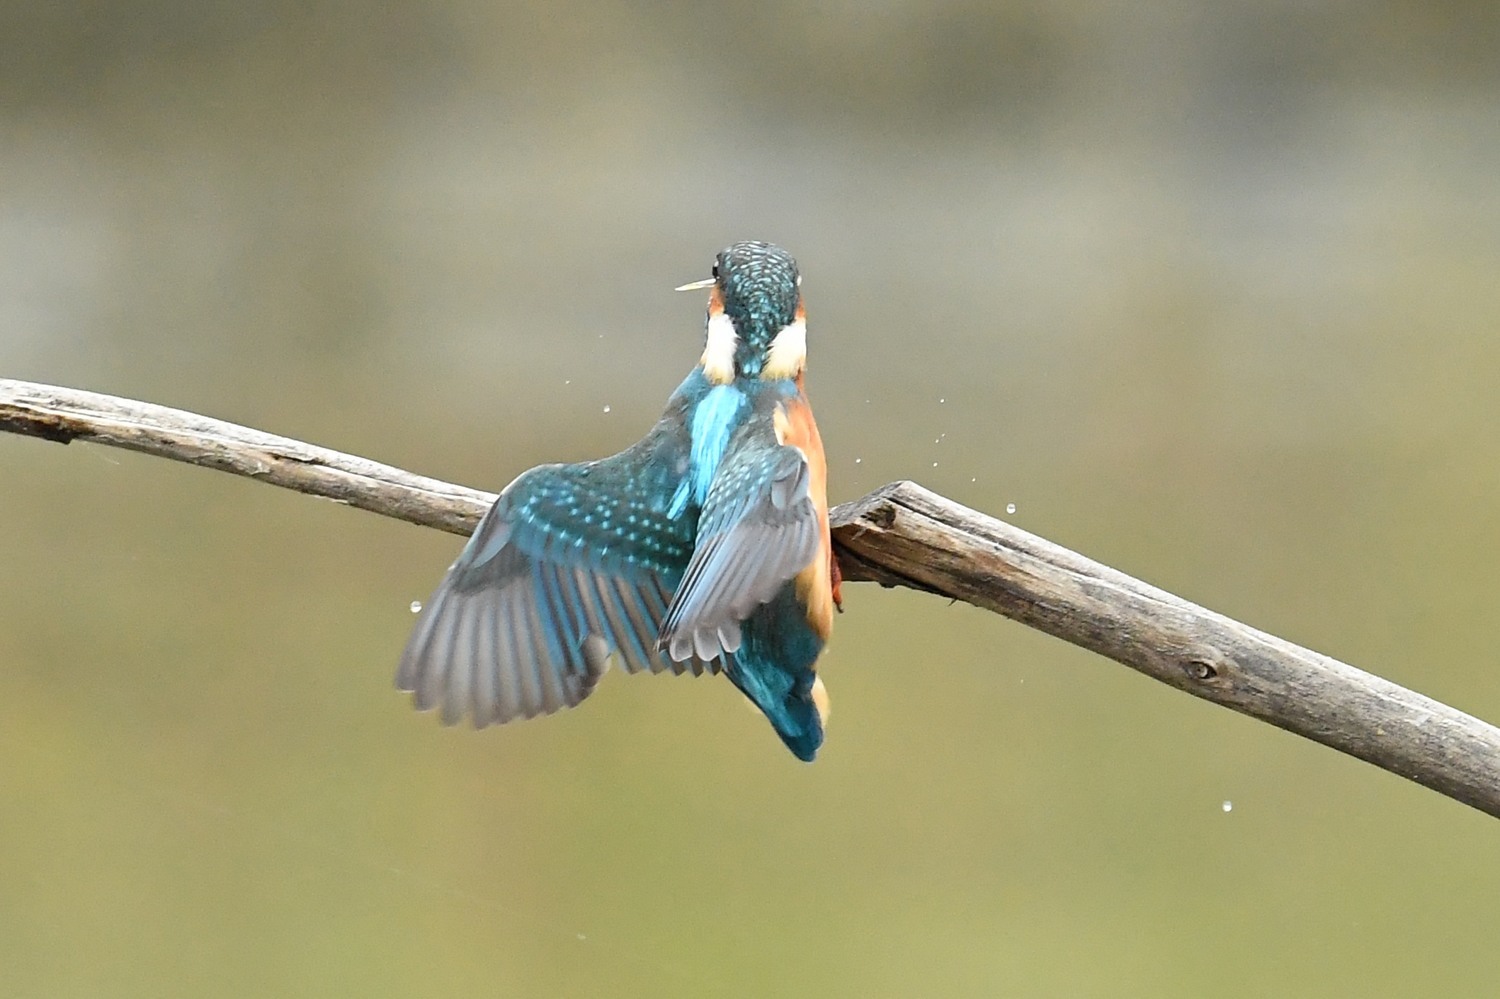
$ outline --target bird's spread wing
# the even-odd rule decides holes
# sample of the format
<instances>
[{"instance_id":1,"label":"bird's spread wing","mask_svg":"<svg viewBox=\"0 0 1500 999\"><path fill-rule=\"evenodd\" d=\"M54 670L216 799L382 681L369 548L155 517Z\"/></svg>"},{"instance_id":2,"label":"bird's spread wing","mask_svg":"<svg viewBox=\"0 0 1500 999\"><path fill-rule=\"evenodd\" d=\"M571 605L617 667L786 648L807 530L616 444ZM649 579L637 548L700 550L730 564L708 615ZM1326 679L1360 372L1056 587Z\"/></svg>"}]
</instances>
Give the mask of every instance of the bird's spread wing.
<instances>
[{"instance_id":1,"label":"bird's spread wing","mask_svg":"<svg viewBox=\"0 0 1500 999\"><path fill-rule=\"evenodd\" d=\"M717 472L700 517L696 546L664 621L658 643L674 662L705 660L738 651L741 639L740 625L755 608L768 601L819 553L820 521L810 491L810 464L801 449L767 440L766 445L732 450Z\"/></svg>"},{"instance_id":2,"label":"bird's spread wing","mask_svg":"<svg viewBox=\"0 0 1500 999\"><path fill-rule=\"evenodd\" d=\"M655 642L672 594L692 551L692 518L669 518L656 501L639 471L640 457L627 454L587 464L541 466L520 476L501 495L424 609L402 656L396 686L413 693L418 709L441 707L442 721L451 724L470 714L476 727L549 713L578 704L593 690L613 651L628 671L716 672L720 664L697 658L673 661L657 650Z\"/></svg>"}]
</instances>

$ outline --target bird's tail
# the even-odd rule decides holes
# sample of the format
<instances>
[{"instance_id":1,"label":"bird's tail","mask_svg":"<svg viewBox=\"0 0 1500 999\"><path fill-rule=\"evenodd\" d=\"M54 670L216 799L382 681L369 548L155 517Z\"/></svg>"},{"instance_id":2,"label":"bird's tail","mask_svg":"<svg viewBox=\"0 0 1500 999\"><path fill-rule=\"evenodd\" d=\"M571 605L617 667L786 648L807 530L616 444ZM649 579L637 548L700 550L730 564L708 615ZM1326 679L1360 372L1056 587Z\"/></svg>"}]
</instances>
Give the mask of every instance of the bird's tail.
<instances>
[{"instance_id":1,"label":"bird's tail","mask_svg":"<svg viewBox=\"0 0 1500 999\"><path fill-rule=\"evenodd\" d=\"M824 739L824 725L828 712L828 699L821 681L810 668L791 673L779 667L763 665L741 655L726 670L730 679L765 715L790 751L804 762L812 762Z\"/></svg>"}]
</instances>

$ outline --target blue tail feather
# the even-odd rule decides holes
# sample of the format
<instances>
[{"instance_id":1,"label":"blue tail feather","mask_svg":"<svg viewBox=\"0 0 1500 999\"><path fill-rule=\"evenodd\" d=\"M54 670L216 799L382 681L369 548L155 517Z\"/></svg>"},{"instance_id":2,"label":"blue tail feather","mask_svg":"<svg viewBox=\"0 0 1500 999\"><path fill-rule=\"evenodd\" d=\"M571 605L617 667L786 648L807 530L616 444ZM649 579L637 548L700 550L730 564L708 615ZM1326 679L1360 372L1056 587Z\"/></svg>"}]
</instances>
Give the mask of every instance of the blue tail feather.
<instances>
[{"instance_id":1,"label":"blue tail feather","mask_svg":"<svg viewBox=\"0 0 1500 999\"><path fill-rule=\"evenodd\" d=\"M726 672L730 679L765 715L790 751L804 762L812 762L823 741L822 721L810 694L814 675L810 669L800 671L801 675L795 675L774 664L766 664L747 657L741 653L736 655Z\"/></svg>"},{"instance_id":2,"label":"blue tail feather","mask_svg":"<svg viewBox=\"0 0 1500 999\"><path fill-rule=\"evenodd\" d=\"M803 761L812 762L823 741L823 722L811 695L816 675L813 668L824 642L808 625L805 610L795 598L794 587L788 584L776 598L756 610L742 624L742 643L725 670L730 679L761 709L791 752Z\"/></svg>"}]
</instances>

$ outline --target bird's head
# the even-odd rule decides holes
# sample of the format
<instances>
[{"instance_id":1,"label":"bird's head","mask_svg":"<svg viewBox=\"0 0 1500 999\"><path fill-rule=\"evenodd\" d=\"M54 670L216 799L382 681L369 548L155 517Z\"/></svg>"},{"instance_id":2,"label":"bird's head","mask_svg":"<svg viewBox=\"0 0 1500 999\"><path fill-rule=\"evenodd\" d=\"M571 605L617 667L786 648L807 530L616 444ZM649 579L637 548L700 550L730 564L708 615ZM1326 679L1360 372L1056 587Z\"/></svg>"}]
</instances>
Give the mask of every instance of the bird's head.
<instances>
[{"instance_id":1,"label":"bird's head","mask_svg":"<svg viewBox=\"0 0 1500 999\"><path fill-rule=\"evenodd\" d=\"M732 244L717 255L710 278L683 286L678 290L711 289L706 326L706 343L701 363L709 381L726 385L737 377L775 379L800 377L806 364L806 331L805 312L800 289L801 279L796 262L783 248L764 242L749 241Z\"/></svg>"}]
</instances>

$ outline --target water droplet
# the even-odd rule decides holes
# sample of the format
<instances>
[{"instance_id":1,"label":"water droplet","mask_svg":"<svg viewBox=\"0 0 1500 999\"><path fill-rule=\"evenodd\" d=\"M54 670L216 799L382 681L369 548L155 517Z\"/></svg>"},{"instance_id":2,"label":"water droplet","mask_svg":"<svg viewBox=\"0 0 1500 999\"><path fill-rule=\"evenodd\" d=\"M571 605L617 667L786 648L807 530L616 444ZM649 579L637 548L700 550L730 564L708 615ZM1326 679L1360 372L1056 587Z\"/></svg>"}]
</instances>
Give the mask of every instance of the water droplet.
<instances>
[{"instance_id":1,"label":"water droplet","mask_svg":"<svg viewBox=\"0 0 1500 999\"><path fill-rule=\"evenodd\" d=\"M571 385L571 379L565 379L564 384L566 386Z\"/></svg>"},{"instance_id":2,"label":"water droplet","mask_svg":"<svg viewBox=\"0 0 1500 999\"><path fill-rule=\"evenodd\" d=\"M945 398L940 398L939 401L940 404L945 404L946 400Z\"/></svg>"},{"instance_id":3,"label":"water droplet","mask_svg":"<svg viewBox=\"0 0 1500 999\"><path fill-rule=\"evenodd\" d=\"M856 458L853 462L857 465L862 463L862 458Z\"/></svg>"},{"instance_id":4,"label":"water droplet","mask_svg":"<svg viewBox=\"0 0 1500 999\"><path fill-rule=\"evenodd\" d=\"M1016 505L1013 503L1007 503L1006 510L1007 514L1015 514L1016 510Z\"/></svg>"},{"instance_id":5,"label":"water droplet","mask_svg":"<svg viewBox=\"0 0 1500 999\"><path fill-rule=\"evenodd\" d=\"M610 413L612 408L610 405L607 404L603 406L603 413L608 414Z\"/></svg>"},{"instance_id":6,"label":"water droplet","mask_svg":"<svg viewBox=\"0 0 1500 999\"><path fill-rule=\"evenodd\" d=\"M1223 812L1228 813L1232 811L1233 805L1229 799L1222 802L1221 808Z\"/></svg>"},{"instance_id":7,"label":"water droplet","mask_svg":"<svg viewBox=\"0 0 1500 999\"><path fill-rule=\"evenodd\" d=\"M418 600L413 600L410 605L410 611L414 614L420 613L422 609L422 602Z\"/></svg>"},{"instance_id":8,"label":"water droplet","mask_svg":"<svg viewBox=\"0 0 1500 999\"><path fill-rule=\"evenodd\" d=\"M935 468L938 467L938 462L934 461L931 466Z\"/></svg>"},{"instance_id":9,"label":"water droplet","mask_svg":"<svg viewBox=\"0 0 1500 999\"><path fill-rule=\"evenodd\" d=\"M977 482L977 477L971 477L971 483L973 483Z\"/></svg>"}]
</instances>

